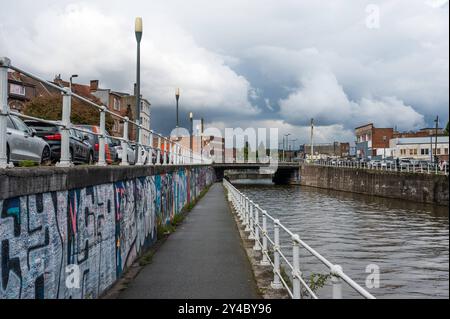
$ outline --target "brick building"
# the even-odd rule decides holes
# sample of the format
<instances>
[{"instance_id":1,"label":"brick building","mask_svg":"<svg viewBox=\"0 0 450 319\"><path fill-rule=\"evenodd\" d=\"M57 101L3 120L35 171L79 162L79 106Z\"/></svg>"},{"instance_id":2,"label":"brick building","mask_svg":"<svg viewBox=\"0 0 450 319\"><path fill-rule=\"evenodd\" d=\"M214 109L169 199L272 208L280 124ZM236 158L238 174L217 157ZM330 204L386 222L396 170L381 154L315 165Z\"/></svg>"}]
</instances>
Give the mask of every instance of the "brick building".
<instances>
[{"instance_id":1,"label":"brick building","mask_svg":"<svg viewBox=\"0 0 450 319\"><path fill-rule=\"evenodd\" d=\"M337 142L327 143L315 144L313 145L314 159L323 159L331 157L337 157L342 158L350 156L350 143L346 142L345 143ZM305 144L301 146L302 153L304 158L311 158L311 144Z\"/></svg>"},{"instance_id":2,"label":"brick building","mask_svg":"<svg viewBox=\"0 0 450 319\"><path fill-rule=\"evenodd\" d=\"M355 128L356 142L356 156L359 158L372 158L373 156L377 156L377 149L385 149L389 148L389 141L393 138L394 134L394 128L376 128L373 123L371 123Z\"/></svg>"}]
</instances>

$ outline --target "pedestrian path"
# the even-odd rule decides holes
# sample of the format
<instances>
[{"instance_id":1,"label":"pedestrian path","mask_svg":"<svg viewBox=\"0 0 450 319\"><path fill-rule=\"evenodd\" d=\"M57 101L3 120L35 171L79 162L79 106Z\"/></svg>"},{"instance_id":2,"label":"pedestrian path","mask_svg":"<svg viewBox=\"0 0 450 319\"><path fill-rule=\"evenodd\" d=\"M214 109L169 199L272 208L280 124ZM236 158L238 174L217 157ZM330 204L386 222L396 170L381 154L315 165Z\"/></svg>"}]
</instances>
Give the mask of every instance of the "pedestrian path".
<instances>
[{"instance_id":1,"label":"pedestrian path","mask_svg":"<svg viewBox=\"0 0 450 319\"><path fill-rule=\"evenodd\" d=\"M227 299L258 298L251 268L245 252L242 246L238 230L225 197L223 188L220 183L215 183L204 198L200 200L175 233L170 236L154 255L151 263L147 265L118 297L122 299L139 298L166 299L191 299L198 298Z\"/></svg>"}]
</instances>

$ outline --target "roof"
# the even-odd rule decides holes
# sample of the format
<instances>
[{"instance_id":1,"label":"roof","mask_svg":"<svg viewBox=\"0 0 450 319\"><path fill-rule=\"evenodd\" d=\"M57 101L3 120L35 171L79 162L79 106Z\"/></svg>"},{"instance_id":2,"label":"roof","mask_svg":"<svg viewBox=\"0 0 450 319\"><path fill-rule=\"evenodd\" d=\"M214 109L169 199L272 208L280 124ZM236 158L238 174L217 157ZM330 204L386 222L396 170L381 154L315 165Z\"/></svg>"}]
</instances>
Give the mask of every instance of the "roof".
<instances>
[{"instance_id":1,"label":"roof","mask_svg":"<svg viewBox=\"0 0 450 319\"><path fill-rule=\"evenodd\" d=\"M434 143L435 143L436 137L432 136L430 137L419 137L401 138L397 138L396 144L428 144L432 141ZM437 143L449 143L449 136L438 136L437 139Z\"/></svg>"},{"instance_id":2,"label":"roof","mask_svg":"<svg viewBox=\"0 0 450 319\"><path fill-rule=\"evenodd\" d=\"M368 126L374 126L373 123L370 123L363 125L355 128L355 130L361 128Z\"/></svg>"}]
</instances>

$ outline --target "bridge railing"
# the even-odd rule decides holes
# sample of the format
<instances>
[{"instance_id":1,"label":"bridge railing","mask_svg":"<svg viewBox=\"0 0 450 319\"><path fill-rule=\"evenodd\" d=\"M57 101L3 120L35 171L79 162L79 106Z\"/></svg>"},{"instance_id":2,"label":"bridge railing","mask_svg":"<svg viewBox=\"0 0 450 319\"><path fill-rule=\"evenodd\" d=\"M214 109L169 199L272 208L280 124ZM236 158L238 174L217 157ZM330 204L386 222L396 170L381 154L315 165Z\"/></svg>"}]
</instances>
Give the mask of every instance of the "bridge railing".
<instances>
[{"instance_id":1,"label":"bridge railing","mask_svg":"<svg viewBox=\"0 0 450 319\"><path fill-rule=\"evenodd\" d=\"M383 171L388 171L395 172L393 171L412 173L430 174L443 175L449 175L448 163L440 165L438 164L420 164L408 163L384 162L376 163L353 161L331 160L319 160L311 162L304 162L309 165L314 165L332 167L338 167L358 169L365 169Z\"/></svg>"},{"instance_id":2,"label":"bridge railing","mask_svg":"<svg viewBox=\"0 0 450 319\"><path fill-rule=\"evenodd\" d=\"M14 167L7 160L7 116L14 115L23 118L59 126L61 130L61 155L57 166L68 167L73 165L70 153L70 129L84 133L96 135L99 140L98 161L97 165L102 166L106 165L105 152L105 145L107 137L121 142L122 156L121 165L129 165L127 150L130 143L135 145L138 149L138 158L134 161L136 165L169 165L210 164L211 160L194 152L189 148L144 126L137 121L133 121L128 118L117 114L109 110L106 106L98 104L73 92L67 87L62 87L39 76L21 69L11 64L11 60L5 57L0 57L0 168ZM26 115L10 110L8 103L8 70L13 70L39 82L46 86L58 91L63 95L61 120L55 121ZM77 99L99 111L100 115L99 125L100 129L99 133L88 131L74 125L71 121L71 103L73 98ZM106 114L123 121L123 137L118 137L107 135L106 128ZM141 131L149 132L149 143L142 143L139 135L136 140L130 140L128 133L131 124Z\"/></svg>"},{"instance_id":3,"label":"bridge railing","mask_svg":"<svg viewBox=\"0 0 450 319\"><path fill-rule=\"evenodd\" d=\"M333 299L342 299L343 295L342 290L342 283L344 282L361 296L367 299L375 299L375 297L344 273L342 267L332 263L315 250L305 243L301 238L286 227L277 219L273 217L236 188L231 183L224 179L223 184L228 193L228 200L232 205L237 214L240 221L245 228L245 232L248 233L248 239L255 242L253 250L262 252L261 266L272 266L274 275L271 285L273 289L280 289L285 288L292 299L300 299L308 295L315 300L319 298L314 290L304 279L300 267L300 248L304 249L311 255L323 264L329 271L332 280L332 295ZM291 259L280 248L284 247L280 241L280 231L285 232L291 239L292 254ZM291 277L283 276L282 263L290 270ZM268 222L272 223L273 237L269 235L269 227ZM269 250L269 243L271 247Z\"/></svg>"}]
</instances>

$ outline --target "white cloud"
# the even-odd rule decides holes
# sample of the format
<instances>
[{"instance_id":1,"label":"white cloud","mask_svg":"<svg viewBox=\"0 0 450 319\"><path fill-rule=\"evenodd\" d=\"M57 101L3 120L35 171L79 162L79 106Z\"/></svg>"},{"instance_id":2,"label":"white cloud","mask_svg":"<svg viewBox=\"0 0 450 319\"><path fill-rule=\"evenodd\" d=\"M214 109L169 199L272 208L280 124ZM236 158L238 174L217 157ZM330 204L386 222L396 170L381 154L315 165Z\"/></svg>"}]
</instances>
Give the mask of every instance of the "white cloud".
<instances>
[{"instance_id":1,"label":"white cloud","mask_svg":"<svg viewBox=\"0 0 450 319\"><path fill-rule=\"evenodd\" d=\"M278 123L286 121L295 125L304 125L314 115L325 126L342 126L345 131L350 130L357 124L372 120L381 126L394 125L408 129L429 124L436 115L448 120L449 88L449 11L448 0L380 0L375 3L380 6L380 29L366 28L366 6L374 1L334 0L330 2L281 0L217 1L193 0L152 1L130 0L125 4L121 1L100 0L94 1L56 0L29 1L17 0L5 2L0 13L0 55L9 55L16 63L51 77L56 73L70 74L78 73L82 82L98 77L105 86L130 91L134 82L135 46L133 22L135 16L144 16L144 36L142 46L143 92L153 103L155 115L167 119L170 105L174 105L174 88L182 87L181 103L183 110L193 111L209 120L222 121L234 126L236 120L251 120L264 121L269 117ZM259 112L251 105L258 104ZM168 121L157 121L156 126Z\"/></svg>"},{"instance_id":2,"label":"white cloud","mask_svg":"<svg viewBox=\"0 0 450 319\"><path fill-rule=\"evenodd\" d=\"M118 90L131 91L135 73L135 43L132 18L118 14L110 15L85 1L59 8L48 8L36 13L26 28L10 29L0 41L5 42L6 54L10 56L15 64L49 77L60 72L66 76L77 73L84 82L94 78L101 78L101 85ZM155 12L148 12L144 21L144 31L141 54L142 72L142 90L155 106L173 104L175 87L182 88L182 104L192 110L217 109L226 109L229 114L236 113L247 115L256 114L258 110L248 101L248 95L251 90L250 83L225 64L225 58L201 46L169 17Z\"/></svg>"}]
</instances>

